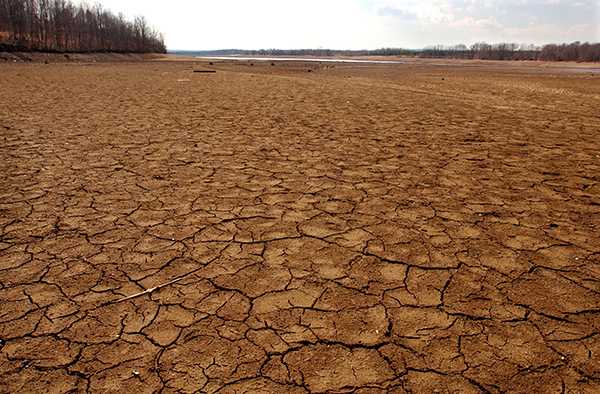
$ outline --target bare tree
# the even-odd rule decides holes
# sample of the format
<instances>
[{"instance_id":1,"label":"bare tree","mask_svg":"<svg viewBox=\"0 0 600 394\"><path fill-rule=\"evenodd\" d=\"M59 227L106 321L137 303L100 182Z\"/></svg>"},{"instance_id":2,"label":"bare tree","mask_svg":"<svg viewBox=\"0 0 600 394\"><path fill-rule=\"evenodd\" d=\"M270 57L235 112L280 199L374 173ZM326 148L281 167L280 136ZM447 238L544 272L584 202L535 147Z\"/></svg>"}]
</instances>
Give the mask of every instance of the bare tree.
<instances>
[{"instance_id":1,"label":"bare tree","mask_svg":"<svg viewBox=\"0 0 600 394\"><path fill-rule=\"evenodd\" d=\"M76 6L69 0L0 0L0 49L5 50L55 51L66 52L102 52L106 51L123 52L166 52L163 35L151 28L144 17L136 17L133 22L128 21L121 15L117 16L98 5L91 6L83 4Z\"/></svg>"},{"instance_id":2,"label":"bare tree","mask_svg":"<svg viewBox=\"0 0 600 394\"><path fill-rule=\"evenodd\" d=\"M440 45L429 47L421 51L417 51L416 55L424 57L453 58L461 58L491 60L537 60L560 61L582 61L595 62L600 61L600 43L593 44L576 42L569 44L550 44L540 48L533 45L510 43L504 43L490 44L483 42L473 44L468 50L464 45L460 45L448 47Z\"/></svg>"},{"instance_id":3,"label":"bare tree","mask_svg":"<svg viewBox=\"0 0 600 394\"><path fill-rule=\"evenodd\" d=\"M550 44L543 47L540 54L540 60L559 61L581 61L596 62L600 61L600 43L591 44L591 43L585 43L575 42L570 44Z\"/></svg>"}]
</instances>

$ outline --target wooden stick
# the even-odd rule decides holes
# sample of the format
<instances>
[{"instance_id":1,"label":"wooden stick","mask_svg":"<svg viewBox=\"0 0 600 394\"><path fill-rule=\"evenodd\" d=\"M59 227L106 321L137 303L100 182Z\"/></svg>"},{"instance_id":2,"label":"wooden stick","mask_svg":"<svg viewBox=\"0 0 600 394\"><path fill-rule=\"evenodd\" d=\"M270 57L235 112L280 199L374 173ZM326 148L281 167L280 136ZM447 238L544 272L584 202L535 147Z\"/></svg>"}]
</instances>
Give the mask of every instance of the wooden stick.
<instances>
[{"instance_id":1,"label":"wooden stick","mask_svg":"<svg viewBox=\"0 0 600 394\"><path fill-rule=\"evenodd\" d=\"M147 290L116 300L107 302L105 305L119 303L137 298L144 295L150 294L158 290L180 281L190 276L195 274L202 269L207 265L211 263L220 257L220 256L215 257L200 267L194 270L180 276L170 281L157 286L152 288L146 289Z\"/></svg>"},{"instance_id":2,"label":"wooden stick","mask_svg":"<svg viewBox=\"0 0 600 394\"><path fill-rule=\"evenodd\" d=\"M153 293L155 291L170 285L178 282L187 276L191 275L189 274L182 276L171 281L146 290L114 301L111 303L118 303L126 301L137 298L144 295Z\"/></svg>"}]
</instances>

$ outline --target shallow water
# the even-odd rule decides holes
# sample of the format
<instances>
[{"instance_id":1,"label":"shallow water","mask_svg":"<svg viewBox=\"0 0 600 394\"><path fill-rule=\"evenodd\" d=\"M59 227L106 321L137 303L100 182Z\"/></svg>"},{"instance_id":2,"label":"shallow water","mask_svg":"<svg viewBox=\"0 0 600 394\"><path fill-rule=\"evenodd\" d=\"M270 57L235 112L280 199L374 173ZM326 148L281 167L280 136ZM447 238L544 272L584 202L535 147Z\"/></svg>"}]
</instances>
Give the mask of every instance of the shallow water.
<instances>
[{"instance_id":1,"label":"shallow water","mask_svg":"<svg viewBox=\"0 0 600 394\"><path fill-rule=\"evenodd\" d=\"M407 64L406 62L397 60L376 60L354 59L326 58L296 57L262 57L240 56L195 56L199 59L214 60L252 61L267 61L298 62L314 62L337 63L372 64ZM544 69L567 72L600 74L600 68L590 67L555 66ZM436 66L474 67L481 67L481 64L447 63L430 63L427 65Z\"/></svg>"},{"instance_id":2,"label":"shallow water","mask_svg":"<svg viewBox=\"0 0 600 394\"><path fill-rule=\"evenodd\" d=\"M231 56L197 56L195 58L211 60L226 60L249 61L274 61L317 62L340 63L352 63L375 64L403 64L406 63L402 61L372 60L349 59L327 58L317 58L295 57L253 57Z\"/></svg>"}]
</instances>

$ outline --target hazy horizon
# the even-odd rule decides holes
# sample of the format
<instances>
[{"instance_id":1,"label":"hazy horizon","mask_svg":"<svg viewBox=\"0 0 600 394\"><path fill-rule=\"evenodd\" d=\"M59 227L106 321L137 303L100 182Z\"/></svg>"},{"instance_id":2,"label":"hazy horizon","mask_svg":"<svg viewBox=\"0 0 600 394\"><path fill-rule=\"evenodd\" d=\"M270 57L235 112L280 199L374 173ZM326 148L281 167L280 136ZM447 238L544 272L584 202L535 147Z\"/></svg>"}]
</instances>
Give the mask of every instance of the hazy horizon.
<instances>
[{"instance_id":1,"label":"hazy horizon","mask_svg":"<svg viewBox=\"0 0 600 394\"><path fill-rule=\"evenodd\" d=\"M434 0L428 1L406 0L320 0L290 1L260 0L250 1L222 0L218 2L202 3L190 0L171 0L167 8L162 0L101 0L101 4L106 8L129 17L143 14L149 23L164 34L169 51L188 50L203 51L225 49L253 50L260 49L316 49L357 50L389 47L419 49L433 45L471 44L475 42L512 42L538 45L578 41L600 42L600 0L483 0Z\"/></svg>"}]
</instances>

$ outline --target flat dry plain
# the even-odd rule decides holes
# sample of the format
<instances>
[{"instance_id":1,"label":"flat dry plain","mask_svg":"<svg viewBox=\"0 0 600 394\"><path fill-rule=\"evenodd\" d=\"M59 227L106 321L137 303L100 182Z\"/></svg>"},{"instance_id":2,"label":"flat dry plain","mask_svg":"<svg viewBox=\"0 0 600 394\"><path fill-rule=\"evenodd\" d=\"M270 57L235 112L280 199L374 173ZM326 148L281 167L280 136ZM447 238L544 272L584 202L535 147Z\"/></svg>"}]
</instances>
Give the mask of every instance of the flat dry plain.
<instances>
[{"instance_id":1,"label":"flat dry plain","mask_svg":"<svg viewBox=\"0 0 600 394\"><path fill-rule=\"evenodd\" d=\"M0 392L113 392L302 393L307 392L412 393L452 392L599 393L600 385L600 75L530 66L409 64L389 66L246 63L195 64L181 61L99 64L0 64ZM217 74L192 73L212 66Z\"/></svg>"}]
</instances>

